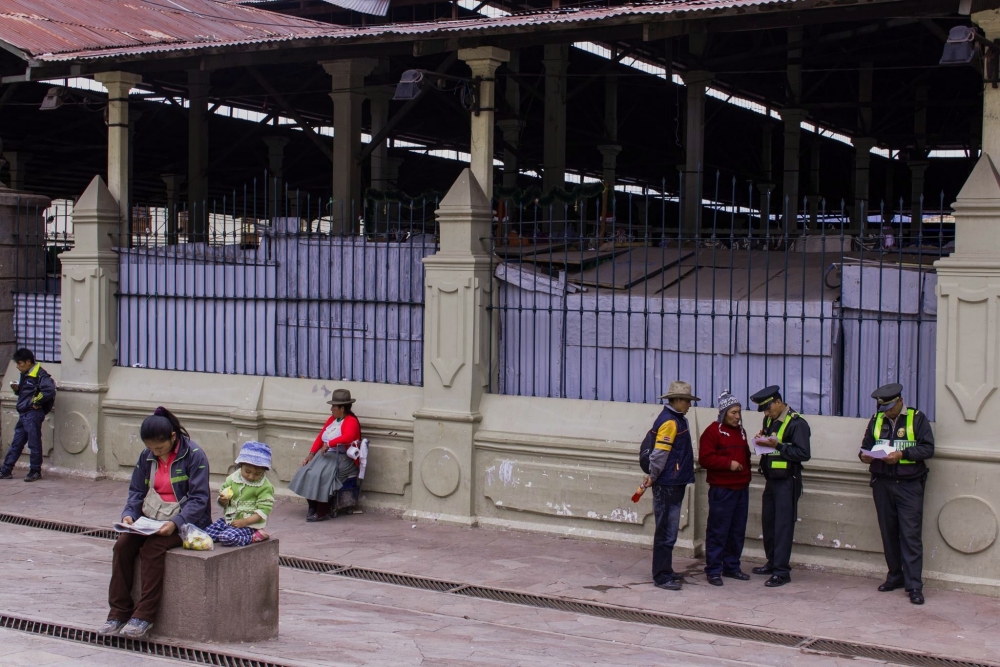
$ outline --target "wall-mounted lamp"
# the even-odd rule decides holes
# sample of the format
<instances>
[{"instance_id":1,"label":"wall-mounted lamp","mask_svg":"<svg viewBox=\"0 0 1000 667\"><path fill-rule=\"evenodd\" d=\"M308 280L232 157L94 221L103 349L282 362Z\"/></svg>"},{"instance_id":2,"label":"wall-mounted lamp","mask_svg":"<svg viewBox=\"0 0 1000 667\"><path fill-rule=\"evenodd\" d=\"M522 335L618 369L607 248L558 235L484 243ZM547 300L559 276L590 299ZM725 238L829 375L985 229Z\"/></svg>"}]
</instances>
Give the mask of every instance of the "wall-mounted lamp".
<instances>
[{"instance_id":1,"label":"wall-mounted lamp","mask_svg":"<svg viewBox=\"0 0 1000 667\"><path fill-rule=\"evenodd\" d=\"M955 26L949 32L939 63L944 66L973 65L979 67L980 58L984 59L983 72L984 80L990 82L995 89L1000 85L1000 40L992 42L983 37L975 28L968 26Z\"/></svg>"},{"instance_id":2,"label":"wall-mounted lamp","mask_svg":"<svg viewBox=\"0 0 1000 667\"><path fill-rule=\"evenodd\" d=\"M413 69L404 71L396 88L393 99L400 101L409 101L417 98L430 86L441 92L445 92L447 82L452 82L456 84L455 89L460 93L460 102L464 108L478 116L480 111L487 110L480 107L480 86L483 80L480 76L472 79L441 74L425 70Z\"/></svg>"},{"instance_id":3,"label":"wall-mounted lamp","mask_svg":"<svg viewBox=\"0 0 1000 667\"><path fill-rule=\"evenodd\" d=\"M58 108L64 104L65 88L61 86L57 86L49 88L40 106L40 110L53 110Z\"/></svg>"}]
</instances>

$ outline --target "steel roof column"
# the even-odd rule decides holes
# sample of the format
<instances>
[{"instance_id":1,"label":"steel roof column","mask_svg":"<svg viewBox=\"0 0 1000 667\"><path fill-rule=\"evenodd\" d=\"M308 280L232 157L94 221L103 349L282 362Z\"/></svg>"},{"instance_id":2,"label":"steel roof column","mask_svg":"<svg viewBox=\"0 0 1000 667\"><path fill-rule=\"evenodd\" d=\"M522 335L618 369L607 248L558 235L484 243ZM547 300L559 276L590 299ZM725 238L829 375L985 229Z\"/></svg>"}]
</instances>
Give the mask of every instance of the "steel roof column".
<instances>
[{"instance_id":1,"label":"steel roof column","mask_svg":"<svg viewBox=\"0 0 1000 667\"><path fill-rule=\"evenodd\" d=\"M1000 161L1000 89L994 88L989 84L985 84L983 89L982 140L981 145L982 153L991 155L995 162ZM988 40L1000 39L1000 10L989 10L972 14L972 21L982 28Z\"/></svg>"},{"instance_id":2,"label":"steel roof column","mask_svg":"<svg viewBox=\"0 0 1000 667\"><path fill-rule=\"evenodd\" d=\"M10 174L10 188L14 190L24 190L24 185L26 169L26 164L33 154L20 151L9 151L2 154L3 159L7 161Z\"/></svg>"},{"instance_id":3,"label":"steel roof column","mask_svg":"<svg viewBox=\"0 0 1000 667\"><path fill-rule=\"evenodd\" d=\"M704 168L704 145L705 95L708 83L714 79L714 73L700 70L693 70L682 74L687 89L685 169L684 178L682 235L692 239L698 231L702 201L702 175Z\"/></svg>"},{"instance_id":4,"label":"steel roof column","mask_svg":"<svg viewBox=\"0 0 1000 667\"><path fill-rule=\"evenodd\" d=\"M910 233L916 239L920 239L922 235L923 204L921 200L924 188L924 178L926 169L929 164L926 160L927 156L927 119L928 85L918 85L915 94L914 130L915 138L915 151L909 157L908 165L911 172L911 216Z\"/></svg>"},{"instance_id":5,"label":"steel roof column","mask_svg":"<svg viewBox=\"0 0 1000 667\"><path fill-rule=\"evenodd\" d=\"M178 201L177 196L184 179L182 174L165 173L160 175L165 185L167 202L166 241L167 245L176 245L178 241Z\"/></svg>"},{"instance_id":6,"label":"steel roof column","mask_svg":"<svg viewBox=\"0 0 1000 667\"><path fill-rule=\"evenodd\" d=\"M324 69L331 77L332 87L334 137L333 142L333 170L332 181L333 203L331 233L346 235L355 233L357 229L357 218L361 211L361 171L356 158L361 148L361 130L364 78L376 67L377 61L368 57L320 62Z\"/></svg>"},{"instance_id":7,"label":"steel roof column","mask_svg":"<svg viewBox=\"0 0 1000 667\"><path fill-rule=\"evenodd\" d=\"M871 137L854 137L853 142L855 149L854 184L854 204L852 216L852 231L863 235L869 206L869 196L871 149L876 145L876 140Z\"/></svg>"},{"instance_id":8,"label":"steel roof column","mask_svg":"<svg viewBox=\"0 0 1000 667\"><path fill-rule=\"evenodd\" d=\"M130 199L129 103L128 99L129 91L142 80L140 75L127 72L103 72L95 75L95 79L108 89L108 133L107 188L118 203L123 231L128 230Z\"/></svg>"},{"instance_id":9,"label":"steel roof column","mask_svg":"<svg viewBox=\"0 0 1000 667\"><path fill-rule=\"evenodd\" d=\"M524 124L520 116L520 85L513 76L507 76L505 84L505 116L498 121L505 145L503 155L503 188L516 188L519 171L517 152ZM509 60L507 64L507 70L514 75L519 74L519 51L511 51Z\"/></svg>"},{"instance_id":10,"label":"steel roof column","mask_svg":"<svg viewBox=\"0 0 1000 667\"><path fill-rule=\"evenodd\" d=\"M389 88L379 88L368 91L368 97L370 101L371 125L371 134L374 138L389 121L390 102L393 97L393 90ZM370 157L370 178L371 188L382 191L389 189L388 139L384 139L377 147L372 150Z\"/></svg>"},{"instance_id":11,"label":"steel roof column","mask_svg":"<svg viewBox=\"0 0 1000 667\"><path fill-rule=\"evenodd\" d=\"M480 110L471 116L471 127L470 148L471 158L470 167L472 172L487 198L491 200L493 196L493 176L495 117L495 85L494 74L498 67L509 60L510 56L508 51L494 47L479 47L459 50L459 58L468 64L474 78L480 79L478 104Z\"/></svg>"},{"instance_id":12,"label":"steel roof column","mask_svg":"<svg viewBox=\"0 0 1000 667\"><path fill-rule=\"evenodd\" d=\"M569 56L569 46L565 44L545 44L543 62L545 75L544 106L543 163L543 177L542 190L545 195L554 188L563 188L565 184L566 158L566 120L567 76ZM551 233L562 233L565 223L561 212L554 212L555 218L552 222Z\"/></svg>"},{"instance_id":13,"label":"steel roof column","mask_svg":"<svg viewBox=\"0 0 1000 667\"><path fill-rule=\"evenodd\" d=\"M873 62L862 62L859 74L859 123L857 135L853 140L855 148L854 193L854 203L851 216L853 233L864 234L869 206L871 150L877 142L871 135L873 124L872 94L873 90Z\"/></svg>"},{"instance_id":14,"label":"steel roof column","mask_svg":"<svg viewBox=\"0 0 1000 667\"><path fill-rule=\"evenodd\" d=\"M188 120L188 219L186 231L190 242L199 243L208 243L208 176L209 132L208 98L211 72L199 70L188 70L188 95L189 99Z\"/></svg>"},{"instance_id":15,"label":"steel roof column","mask_svg":"<svg viewBox=\"0 0 1000 667\"><path fill-rule=\"evenodd\" d=\"M789 45L798 44L798 48L789 48L787 56L786 75L787 97L787 107L781 113L784 126L783 186L780 210L785 234L791 234L795 232L799 200L799 193L801 146L801 124L807 113L798 107L802 102L803 91L802 72L802 63L803 51L801 47L803 40L803 31L801 27L788 29L787 40Z\"/></svg>"},{"instance_id":16,"label":"steel roof column","mask_svg":"<svg viewBox=\"0 0 1000 667\"><path fill-rule=\"evenodd\" d=\"M809 225L812 231L819 231L822 226L819 220L819 211L822 200L821 185L821 146L819 138L815 137L810 145L810 180L809 193L807 196L808 205Z\"/></svg>"},{"instance_id":17,"label":"steel roof column","mask_svg":"<svg viewBox=\"0 0 1000 667\"><path fill-rule=\"evenodd\" d=\"M271 177L265 185L267 192L266 197L274 217L283 217L298 214L286 210L287 203L283 173L284 150L291 139L283 136L267 136L262 139L268 150L268 170Z\"/></svg>"}]
</instances>

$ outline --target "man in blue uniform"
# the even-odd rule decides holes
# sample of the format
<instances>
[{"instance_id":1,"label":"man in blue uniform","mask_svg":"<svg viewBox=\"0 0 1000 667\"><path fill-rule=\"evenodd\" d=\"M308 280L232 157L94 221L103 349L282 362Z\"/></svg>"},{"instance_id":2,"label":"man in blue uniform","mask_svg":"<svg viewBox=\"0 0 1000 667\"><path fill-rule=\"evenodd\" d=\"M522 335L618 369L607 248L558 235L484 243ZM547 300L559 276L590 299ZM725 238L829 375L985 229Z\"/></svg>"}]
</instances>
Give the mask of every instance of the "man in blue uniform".
<instances>
[{"instance_id":1,"label":"man in blue uniform","mask_svg":"<svg viewBox=\"0 0 1000 667\"><path fill-rule=\"evenodd\" d=\"M43 460L42 425L45 416L51 411L55 401L56 389L53 379L36 361L32 351L21 347L13 354L13 360L20 373L19 383L11 383L11 389L17 397L16 409L19 416L8 453L0 467L0 480L8 480L13 478L12 470L21 455L26 444L29 450L29 471L24 479L25 483L41 480L41 468Z\"/></svg>"},{"instance_id":2,"label":"man in blue uniform","mask_svg":"<svg viewBox=\"0 0 1000 667\"><path fill-rule=\"evenodd\" d=\"M784 403L780 393L780 386L768 386L750 397L758 406L758 411L765 413L763 427L756 437L766 439L767 445L775 449L774 453L762 456L758 470L766 479L762 500L762 516L763 540L767 563L752 570L755 574L771 575L765 583L766 587L780 587L790 582L790 558L797 515L797 504L802 492L802 463L811 458L810 444L811 432L808 423Z\"/></svg>"},{"instance_id":3,"label":"man in blue uniform","mask_svg":"<svg viewBox=\"0 0 1000 667\"><path fill-rule=\"evenodd\" d=\"M877 588L882 592L890 592L904 585L913 604L923 604L922 583L922 518L924 489L928 471L925 461L934 455L934 439L929 420L918 410L906 406L902 398L902 385L895 383L880 387L870 395L877 401L877 411L867 425L859 454L861 461L868 464L888 572L885 582Z\"/></svg>"}]
</instances>

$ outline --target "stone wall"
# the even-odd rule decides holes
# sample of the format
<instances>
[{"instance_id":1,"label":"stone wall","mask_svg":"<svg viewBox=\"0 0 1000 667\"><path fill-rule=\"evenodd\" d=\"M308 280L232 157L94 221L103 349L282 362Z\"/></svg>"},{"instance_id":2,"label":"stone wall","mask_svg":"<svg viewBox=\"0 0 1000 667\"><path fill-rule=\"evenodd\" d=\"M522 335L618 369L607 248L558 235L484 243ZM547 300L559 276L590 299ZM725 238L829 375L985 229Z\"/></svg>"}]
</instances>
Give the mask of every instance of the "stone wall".
<instances>
[{"instance_id":1,"label":"stone wall","mask_svg":"<svg viewBox=\"0 0 1000 667\"><path fill-rule=\"evenodd\" d=\"M58 404L47 420L44 435L47 464L56 468L127 479L142 448L138 424L160 404L173 409L209 456L213 482L221 484L243 442L257 438L272 445L275 465L270 477L282 495L329 412L326 401L334 388L347 387L358 400L355 407L372 448L361 500L364 507L403 512L411 509L412 485L434 486L437 469L425 465L415 469L413 451L414 414L421 404L421 387L177 372L115 367L103 403L106 437L100 441L81 442ZM655 405L486 395L474 448L473 523L488 527L544 532L573 537L651 546L653 529L651 493L634 505L629 499L643 476L637 465L638 444L660 409ZM867 420L806 415L813 431L813 460L807 464L793 562L879 577L885 568L867 471L855 456ZM981 510L1000 501L984 481L1000 475L1000 462L969 461L966 453L941 447L930 466L924 528L926 580L932 585L1000 594L994 545L965 524L989 525L996 517ZM685 555L701 555L707 514L707 486L703 469L685 499L678 550ZM761 557L760 500L764 480L754 474L746 554ZM716 410L694 408L690 415L692 431L700 433L716 419ZM5 449L16 417L12 396L1 398ZM746 428L752 434L760 427L759 413L745 412ZM106 469L94 470L92 460L101 450ZM48 363L45 368L59 381L61 366ZM18 377L15 367L8 366L4 384ZM956 501L953 490L961 484L962 492Z\"/></svg>"},{"instance_id":2,"label":"stone wall","mask_svg":"<svg viewBox=\"0 0 1000 667\"><path fill-rule=\"evenodd\" d=\"M401 512L408 518L543 532L650 546L654 523L648 494L635 506L629 499L642 477L637 460L638 446L660 408L650 404L489 395L486 390L498 371L495 314L486 308L492 299L488 239L491 218L489 202L467 169L439 205L440 252L426 259L423 387L138 369L116 366L118 260L109 243L117 222L117 205L100 179L95 179L76 206L76 247L63 255L62 364L48 366L61 391L43 434L49 466L126 479L143 447L137 432L142 419L161 404L175 411L208 455L215 483L221 483L243 442L254 439L271 443L276 456L271 478L283 492L329 412L326 401L334 388L345 387L357 397L356 410L372 448L361 504ZM1000 595L1000 559L997 552L1000 456L995 443L998 421L1000 270L1000 237L994 231L1000 216L1000 174L989 156L982 158L955 204L959 243L952 258L938 261L937 454L931 462L924 508L924 576L929 585ZM793 562L879 577L886 572L866 468L856 458L867 420L805 415L812 428L812 460L806 465ZM707 515L707 484L700 470L684 504L678 551L692 556L701 553ZM760 477L753 480L747 552L760 557ZM12 435L14 398L8 391L0 400L5 446ZM695 408L690 415L692 433L701 433L716 417L716 410ZM747 432L758 431L760 413L745 412ZM16 378L12 364L3 381Z\"/></svg>"}]
</instances>

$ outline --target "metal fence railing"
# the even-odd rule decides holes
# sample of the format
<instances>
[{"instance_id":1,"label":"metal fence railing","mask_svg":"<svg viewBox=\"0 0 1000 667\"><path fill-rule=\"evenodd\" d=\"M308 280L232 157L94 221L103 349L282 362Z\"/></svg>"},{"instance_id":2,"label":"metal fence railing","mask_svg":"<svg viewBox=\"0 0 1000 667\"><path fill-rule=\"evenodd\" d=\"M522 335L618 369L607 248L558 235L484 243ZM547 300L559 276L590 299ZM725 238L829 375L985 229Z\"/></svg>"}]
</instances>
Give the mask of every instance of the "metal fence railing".
<instances>
[{"instance_id":1,"label":"metal fence railing","mask_svg":"<svg viewBox=\"0 0 1000 667\"><path fill-rule=\"evenodd\" d=\"M864 416L869 410L868 394L882 382L903 382L909 400L933 417L936 323L934 260L950 251L954 228L942 193L928 212L923 203L851 207L810 196L793 209L787 201L776 207L752 185L716 176L691 225L682 224L686 203L667 188L612 192L590 183L542 196L532 191L499 191L495 204L491 301L500 363L489 390L504 394L654 403L672 379L690 380L706 406L725 388L744 398L766 384L780 384L793 407L809 414ZM422 385L424 257L437 251L436 192L419 197L371 191L363 204L346 206L284 189L269 176L255 184L189 211L185 205L135 205L120 249L119 364L161 369ZM20 262L16 299L18 340L47 361L58 361L59 252L72 245L71 206L67 201L16 234Z\"/></svg>"},{"instance_id":2,"label":"metal fence railing","mask_svg":"<svg viewBox=\"0 0 1000 667\"><path fill-rule=\"evenodd\" d=\"M433 218L434 202L412 200L371 205L346 211L327 200L283 191L274 179L262 179L268 187L252 186L189 212L184 205L135 207L129 231L130 247L120 250L119 364L161 369L422 385L423 319L423 257L437 250Z\"/></svg>"},{"instance_id":3,"label":"metal fence railing","mask_svg":"<svg viewBox=\"0 0 1000 667\"><path fill-rule=\"evenodd\" d=\"M719 392L730 390L744 401L761 387L779 383L789 404L809 414L864 416L870 411L869 393L882 383L903 382L909 400L933 417L936 323L934 260L950 251L954 223L940 201L935 213L908 206L851 209L840 204L832 211L823 200L804 201L801 210L775 215L749 184L728 183L724 193L717 177L714 196L698 207L696 225L680 225L685 202L662 192L598 194L575 201L510 200L498 208L503 213L494 230L494 309L499 327L499 367L490 391L505 394L656 403L672 379L691 381L704 405L714 405Z\"/></svg>"},{"instance_id":4,"label":"metal fence railing","mask_svg":"<svg viewBox=\"0 0 1000 667\"><path fill-rule=\"evenodd\" d=\"M30 348L40 362L61 362L61 271L60 254L74 246L71 224L72 201L55 199L48 208L32 203L18 202L14 228L11 232L14 253L15 277L13 294L14 316L13 323L17 346Z\"/></svg>"}]
</instances>

